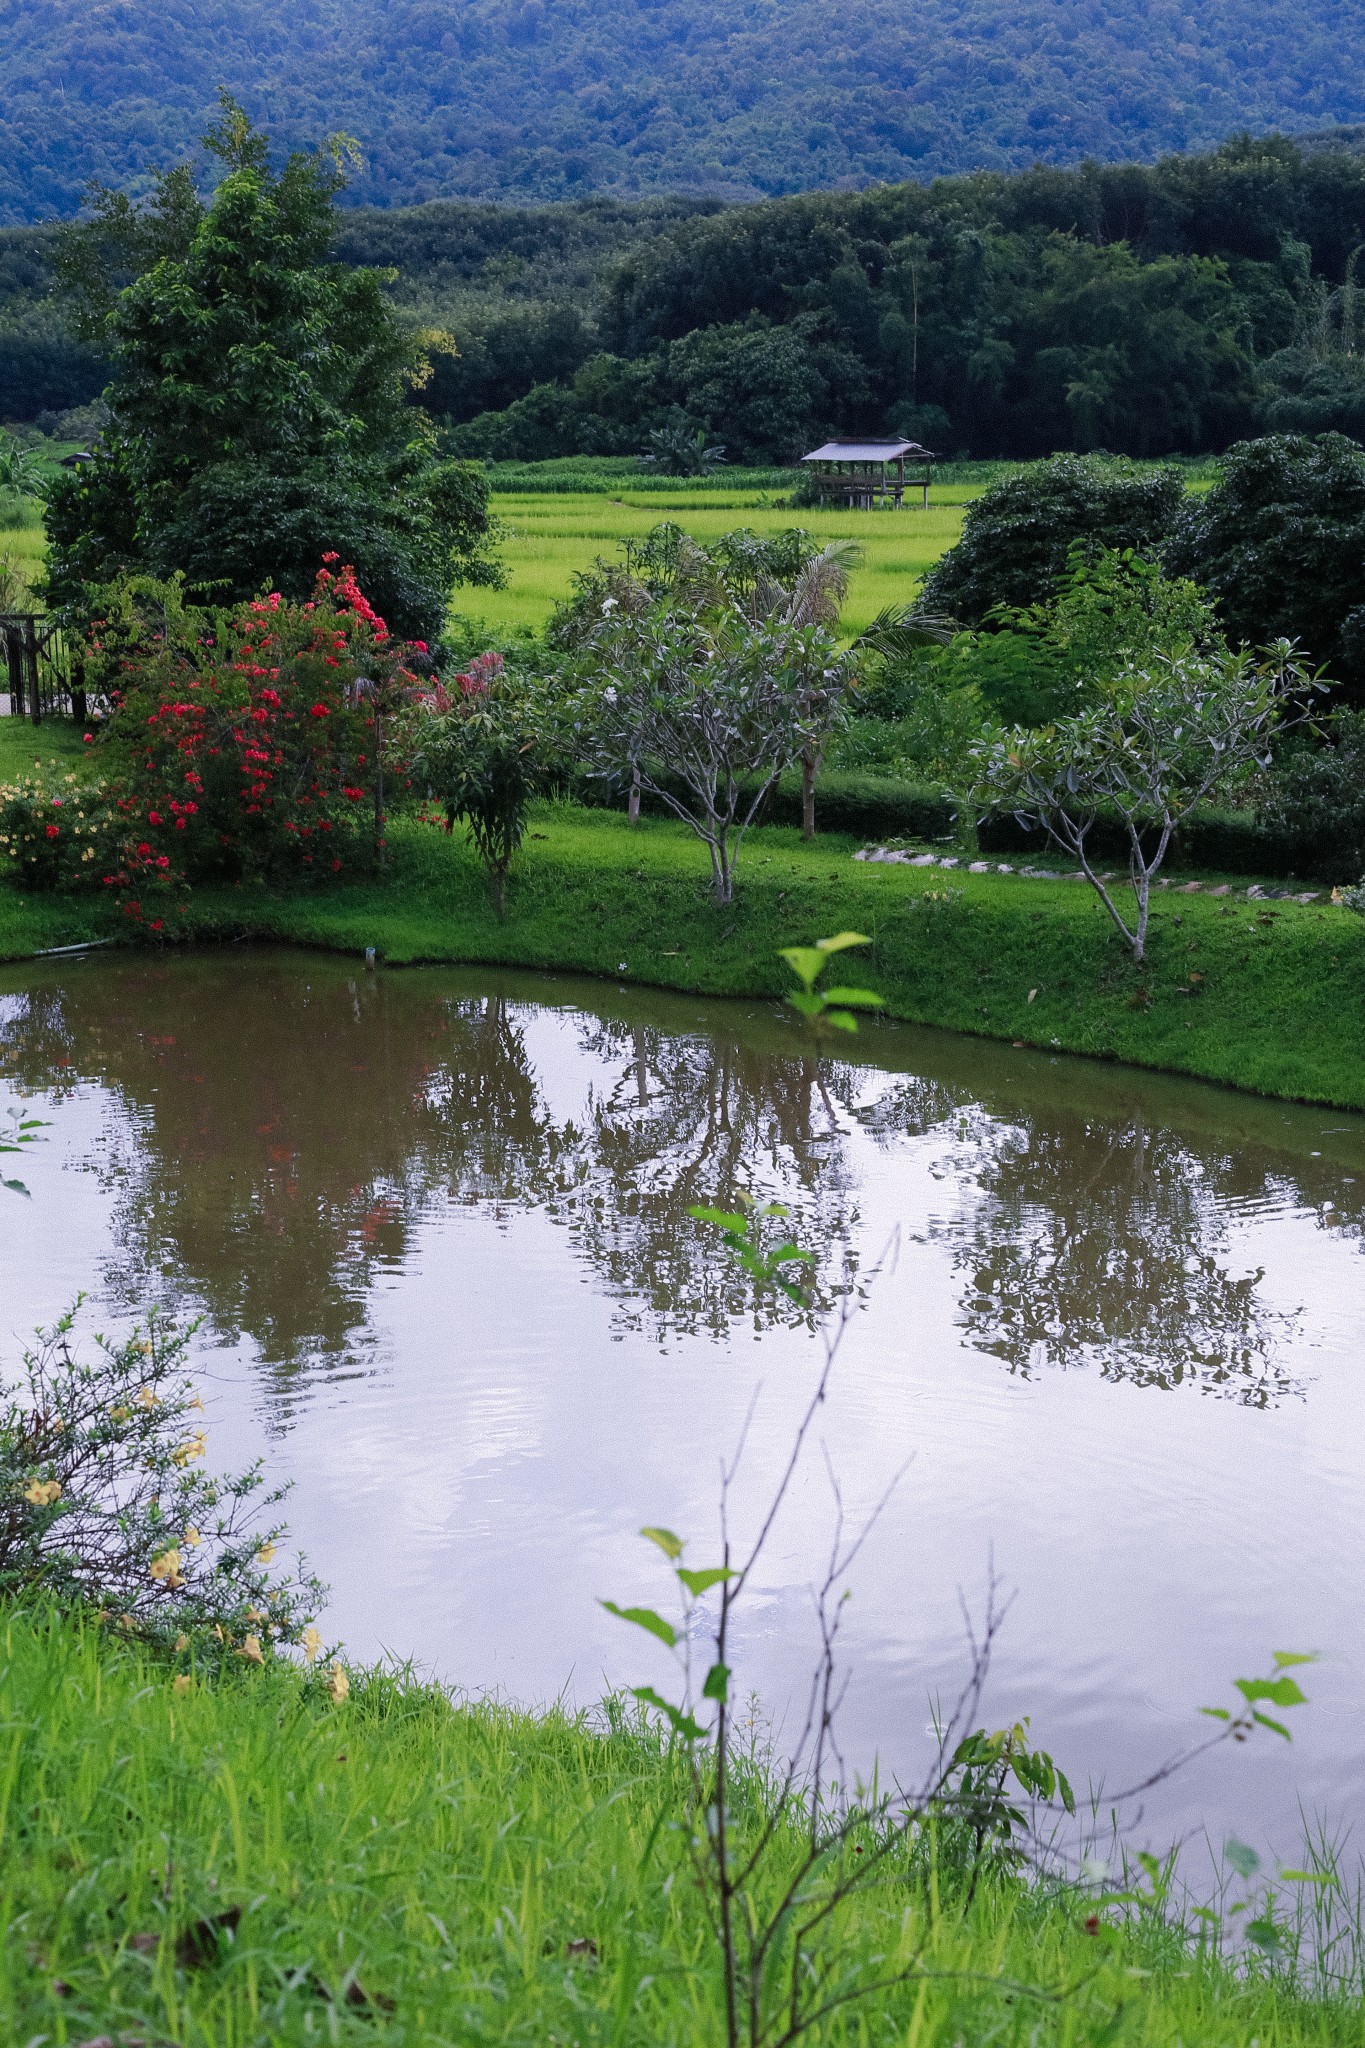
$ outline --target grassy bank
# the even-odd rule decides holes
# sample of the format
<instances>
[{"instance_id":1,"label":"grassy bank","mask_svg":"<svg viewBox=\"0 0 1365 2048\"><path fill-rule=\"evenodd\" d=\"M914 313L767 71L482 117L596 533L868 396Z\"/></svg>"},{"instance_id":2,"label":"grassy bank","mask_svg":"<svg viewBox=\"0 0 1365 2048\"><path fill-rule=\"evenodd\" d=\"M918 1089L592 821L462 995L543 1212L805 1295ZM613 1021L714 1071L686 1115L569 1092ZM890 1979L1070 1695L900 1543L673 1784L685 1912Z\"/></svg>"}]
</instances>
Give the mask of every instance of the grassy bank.
<instances>
[{"instance_id":1,"label":"grassy bank","mask_svg":"<svg viewBox=\"0 0 1365 2048\"><path fill-rule=\"evenodd\" d=\"M680 1830L681 1769L648 1735L626 1729L605 1735L557 1712L534 1717L489 1704L461 1707L412 1682L360 1675L340 1704L284 1667L249 1668L175 1692L169 1672L94 1627L11 1609L0 1617L6 1939L0 1945L0 2031L13 2043L141 2040L193 2048L305 2042L649 2044L709 2048L723 2038L718 1968ZM1083 1899L1005 1879L980 1887L974 1898L923 1854L843 1920L841 1958L880 1973L918 1957L926 1974L826 2023L815 2038L828 2047L887 2039L927 2048L990 2042L1004 2048L1138 2048L1365 2043L1361 2006L1308 1999L1259 1966L1240 1973L1153 1918L1101 1935L1087 1932Z\"/></svg>"},{"instance_id":2,"label":"grassy bank","mask_svg":"<svg viewBox=\"0 0 1365 2048\"><path fill-rule=\"evenodd\" d=\"M710 899L705 852L680 826L651 819L632 832L620 814L543 808L510 885L506 923L494 921L481 871L461 841L411 824L396 825L388 877L292 896L255 886L194 892L186 934L206 940L253 936L359 952L372 945L388 962L479 961L584 971L698 993L776 998L787 984L777 947L850 927L873 937L857 977L883 992L891 1016L1189 1074L1273 1095L1365 1109L1365 920L1331 907L1162 894L1154 908L1148 962L1138 969L1085 885L854 863L854 840L828 835L807 848L793 830L756 831L745 846L735 903L722 909ZM31 897L0 887L0 958L129 931L99 898Z\"/></svg>"}]
</instances>

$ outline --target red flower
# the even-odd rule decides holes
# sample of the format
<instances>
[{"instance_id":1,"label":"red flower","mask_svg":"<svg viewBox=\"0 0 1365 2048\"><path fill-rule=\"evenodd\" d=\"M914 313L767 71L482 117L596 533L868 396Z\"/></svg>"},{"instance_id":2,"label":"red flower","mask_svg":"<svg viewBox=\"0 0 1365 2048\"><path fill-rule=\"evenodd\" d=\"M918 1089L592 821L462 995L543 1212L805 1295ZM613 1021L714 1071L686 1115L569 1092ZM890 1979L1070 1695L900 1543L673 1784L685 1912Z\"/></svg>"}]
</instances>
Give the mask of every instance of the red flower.
<instances>
[{"instance_id":1,"label":"red flower","mask_svg":"<svg viewBox=\"0 0 1365 2048\"><path fill-rule=\"evenodd\" d=\"M315 703L311 710L311 716L318 719L324 718L330 715L328 707L320 703Z\"/></svg>"},{"instance_id":2,"label":"red flower","mask_svg":"<svg viewBox=\"0 0 1365 2048\"><path fill-rule=\"evenodd\" d=\"M144 842L140 844L137 849L138 857L144 859L149 857L151 853L150 845Z\"/></svg>"},{"instance_id":3,"label":"red flower","mask_svg":"<svg viewBox=\"0 0 1365 2048\"><path fill-rule=\"evenodd\" d=\"M51 824L46 827L46 835L49 840L54 839L59 836L59 827Z\"/></svg>"},{"instance_id":4,"label":"red flower","mask_svg":"<svg viewBox=\"0 0 1365 2048\"><path fill-rule=\"evenodd\" d=\"M149 813L149 823L153 826L159 826L162 822L161 814L151 810Z\"/></svg>"}]
</instances>

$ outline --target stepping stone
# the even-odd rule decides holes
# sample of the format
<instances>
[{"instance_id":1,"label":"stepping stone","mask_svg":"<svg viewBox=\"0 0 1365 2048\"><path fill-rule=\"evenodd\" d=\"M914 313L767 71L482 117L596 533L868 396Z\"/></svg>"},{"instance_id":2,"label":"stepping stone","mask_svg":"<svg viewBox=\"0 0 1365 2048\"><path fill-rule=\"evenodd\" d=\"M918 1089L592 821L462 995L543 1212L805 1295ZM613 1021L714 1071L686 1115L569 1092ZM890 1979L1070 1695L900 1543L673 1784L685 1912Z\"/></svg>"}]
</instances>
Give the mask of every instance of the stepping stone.
<instances>
[{"instance_id":1,"label":"stepping stone","mask_svg":"<svg viewBox=\"0 0 1365 2048\"><path fill-rule=\"evenodd\" d=\"M1318 900L1321 892L1304 892L1299 894L1293 899L1302 904L1307 904L1312 903Z\"/></svg>"},{"instance_id":2,"label":"stepping stone","mask_svg":"<svg viewBox=\"0 0 1365 2048\"><path fill-rule=\"evenodd\" d=\"M1196 880L1187 883L1179 887L1178 893L1199 893L1202 889L1202 884Z\"/></svg>"},{"instance_id":3,"label":"stepping stone","mask_svg":"<svg viewBox=\"0 0 1365 2048\"><path fill-rule=\"evenodd\" d=\"M967 872L975 874L981 874L991 872L991 863L984 861L970 863Z\"/></svg>"},{"instance_id":4,"label":"stepping stone","mask_svg":"<svg viewBox=\"0 0 1365 2048\"><path fill-rule=\"evenodd\" d=\"M1263 900L1266 892L1258 885L1250 885L1245 893L1248 900Z\"/></svg>"},{"instance_id":5,"label":"stepping stone","mask_svg":"<svg viewBox=\"0 0 1365 2048\"><path fill-rule=\"evenodd\" d=\"M956 869L960 864L958 857L945 857L939 861L938 865L945 869Z\"/></svg>"},{"instance_id":6,"label":"stepping stone","mask_svg":"<svg viewBox=\"0 0 1365 2048\"><path fill-rule=\"evenodd\" d=\"M995 871L1002 874L1011 874L1015 871L1010 864L998 863Z\"/></svg>"},{"instance_id":7,"label":"stepping stone","mask_svg":"<svg viewBox=\"0 0 1365 2048\"><path fill-rule=\"evenodd\" d=\"M1231 892L1231 885L1224 884L1211 889L1208 893L1214 897L1227 897Z\"/></svg>"},{"instance_id":8,"label":"stepping stone","mask_svg":"<svg viewBox=\"0 0 1365 2048\"><path fill-rule=\"evenodd\" d=\"M937 865L937 857L930 853L926 853L911 858L909 864L918 867L931 867Z\"/></svg>"}]
</instances>

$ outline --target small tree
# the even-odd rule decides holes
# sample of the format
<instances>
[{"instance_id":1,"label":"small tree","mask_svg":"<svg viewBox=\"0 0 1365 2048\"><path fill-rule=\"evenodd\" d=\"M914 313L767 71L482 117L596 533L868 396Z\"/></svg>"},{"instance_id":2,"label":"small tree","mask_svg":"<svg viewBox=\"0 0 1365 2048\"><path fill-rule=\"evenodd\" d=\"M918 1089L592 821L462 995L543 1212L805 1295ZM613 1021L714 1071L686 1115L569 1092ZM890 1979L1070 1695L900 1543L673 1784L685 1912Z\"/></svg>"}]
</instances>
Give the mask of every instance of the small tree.
<instances>
[{"instance_id":1,"label":"small tree","mask_svg":"<svg viewBox=\"0 0 1365 2048\"><path fill-rule=\"evenodd\" d=\"M522 676L508 673L500 653L484 653L447 688L442 684L422 699L410 737L412 781L442 807L447 832L460 820L487 871L495 914L502 921L508 870L523 841L529 805L550 786L554 771L547 744L548 720L541 693Z\"/></svg>"},{"instance_id":2,"label":"small tree","mask_svg":"<svg viewBox=\"0 0 1365 2048\"><path fill-rule=\"evenodd\" d=\"M1043 729L988 729L973 752L977 773L972 794L987 810L1012 810L1020 819L1035 822L1079 865L1139 963L1144 959L1151 887L1178 826L1199 804L1234 791L1270 762L1270 742L1290 694L1299 700L1318 686L1292 659L1289 643L1279 643L1260 662L1245 654L1157 656L1149 665L1124 669L1097 704ZM1136 896L1136 916L1130 925L1089 857L1089 836L1102 810L1120 818L1128 839L1130 880Z\"/></svg>"},{"instance_id":3,"label":"small tree","mask_svg":"<svg viewBox=\"0 0 1365 2048\"><path fill-rule=\"evenodd\" d=\"M609 623L595 639L602 664L580 706L580 741L599 775L635 777L698 835L709 851L717 902L730 903L739 846L776 778L809 748L822 744L850 683L852 658L839 652L825 627L763 620L753 625L732 608L693 612L662 606Z\"/></svg>"}]
</instances>

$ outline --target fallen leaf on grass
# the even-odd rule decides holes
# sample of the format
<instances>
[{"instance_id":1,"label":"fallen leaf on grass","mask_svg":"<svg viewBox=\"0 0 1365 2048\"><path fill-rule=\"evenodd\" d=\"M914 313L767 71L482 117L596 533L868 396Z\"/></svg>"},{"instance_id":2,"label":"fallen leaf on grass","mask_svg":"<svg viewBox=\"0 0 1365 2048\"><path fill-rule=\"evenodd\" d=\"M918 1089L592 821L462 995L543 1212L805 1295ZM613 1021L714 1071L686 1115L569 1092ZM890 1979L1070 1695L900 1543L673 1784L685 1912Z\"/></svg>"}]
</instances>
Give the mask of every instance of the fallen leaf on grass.
<instances>
[{"instance_id":1,"label":"fallen leaf on grass","mask_svg":"<svg viewBox=\"0 0 1365 2048\"><path fill-rule=\"evenodd\" d=\"M221 1914L200 1918L178 1936L176 1943L176 1961L182 1968L191 1969L206 1965L217 1958L224 1937L234 1934L241 1918L242 1909L239 1904L224 1910Z\"/></svg>"},{"instance_id":2,"label":"fallen leaf on grass","mask_svg":"<svg viewBox=\"0 0 1365 2048\"><path fill-rule=\"evenodd\" d=\"M159 1949L160 1935L154 1932L138 1932L129 1936L126 1946L130 1950L140 1953L154 1953Z\"/></svg>"}]
</instances>

